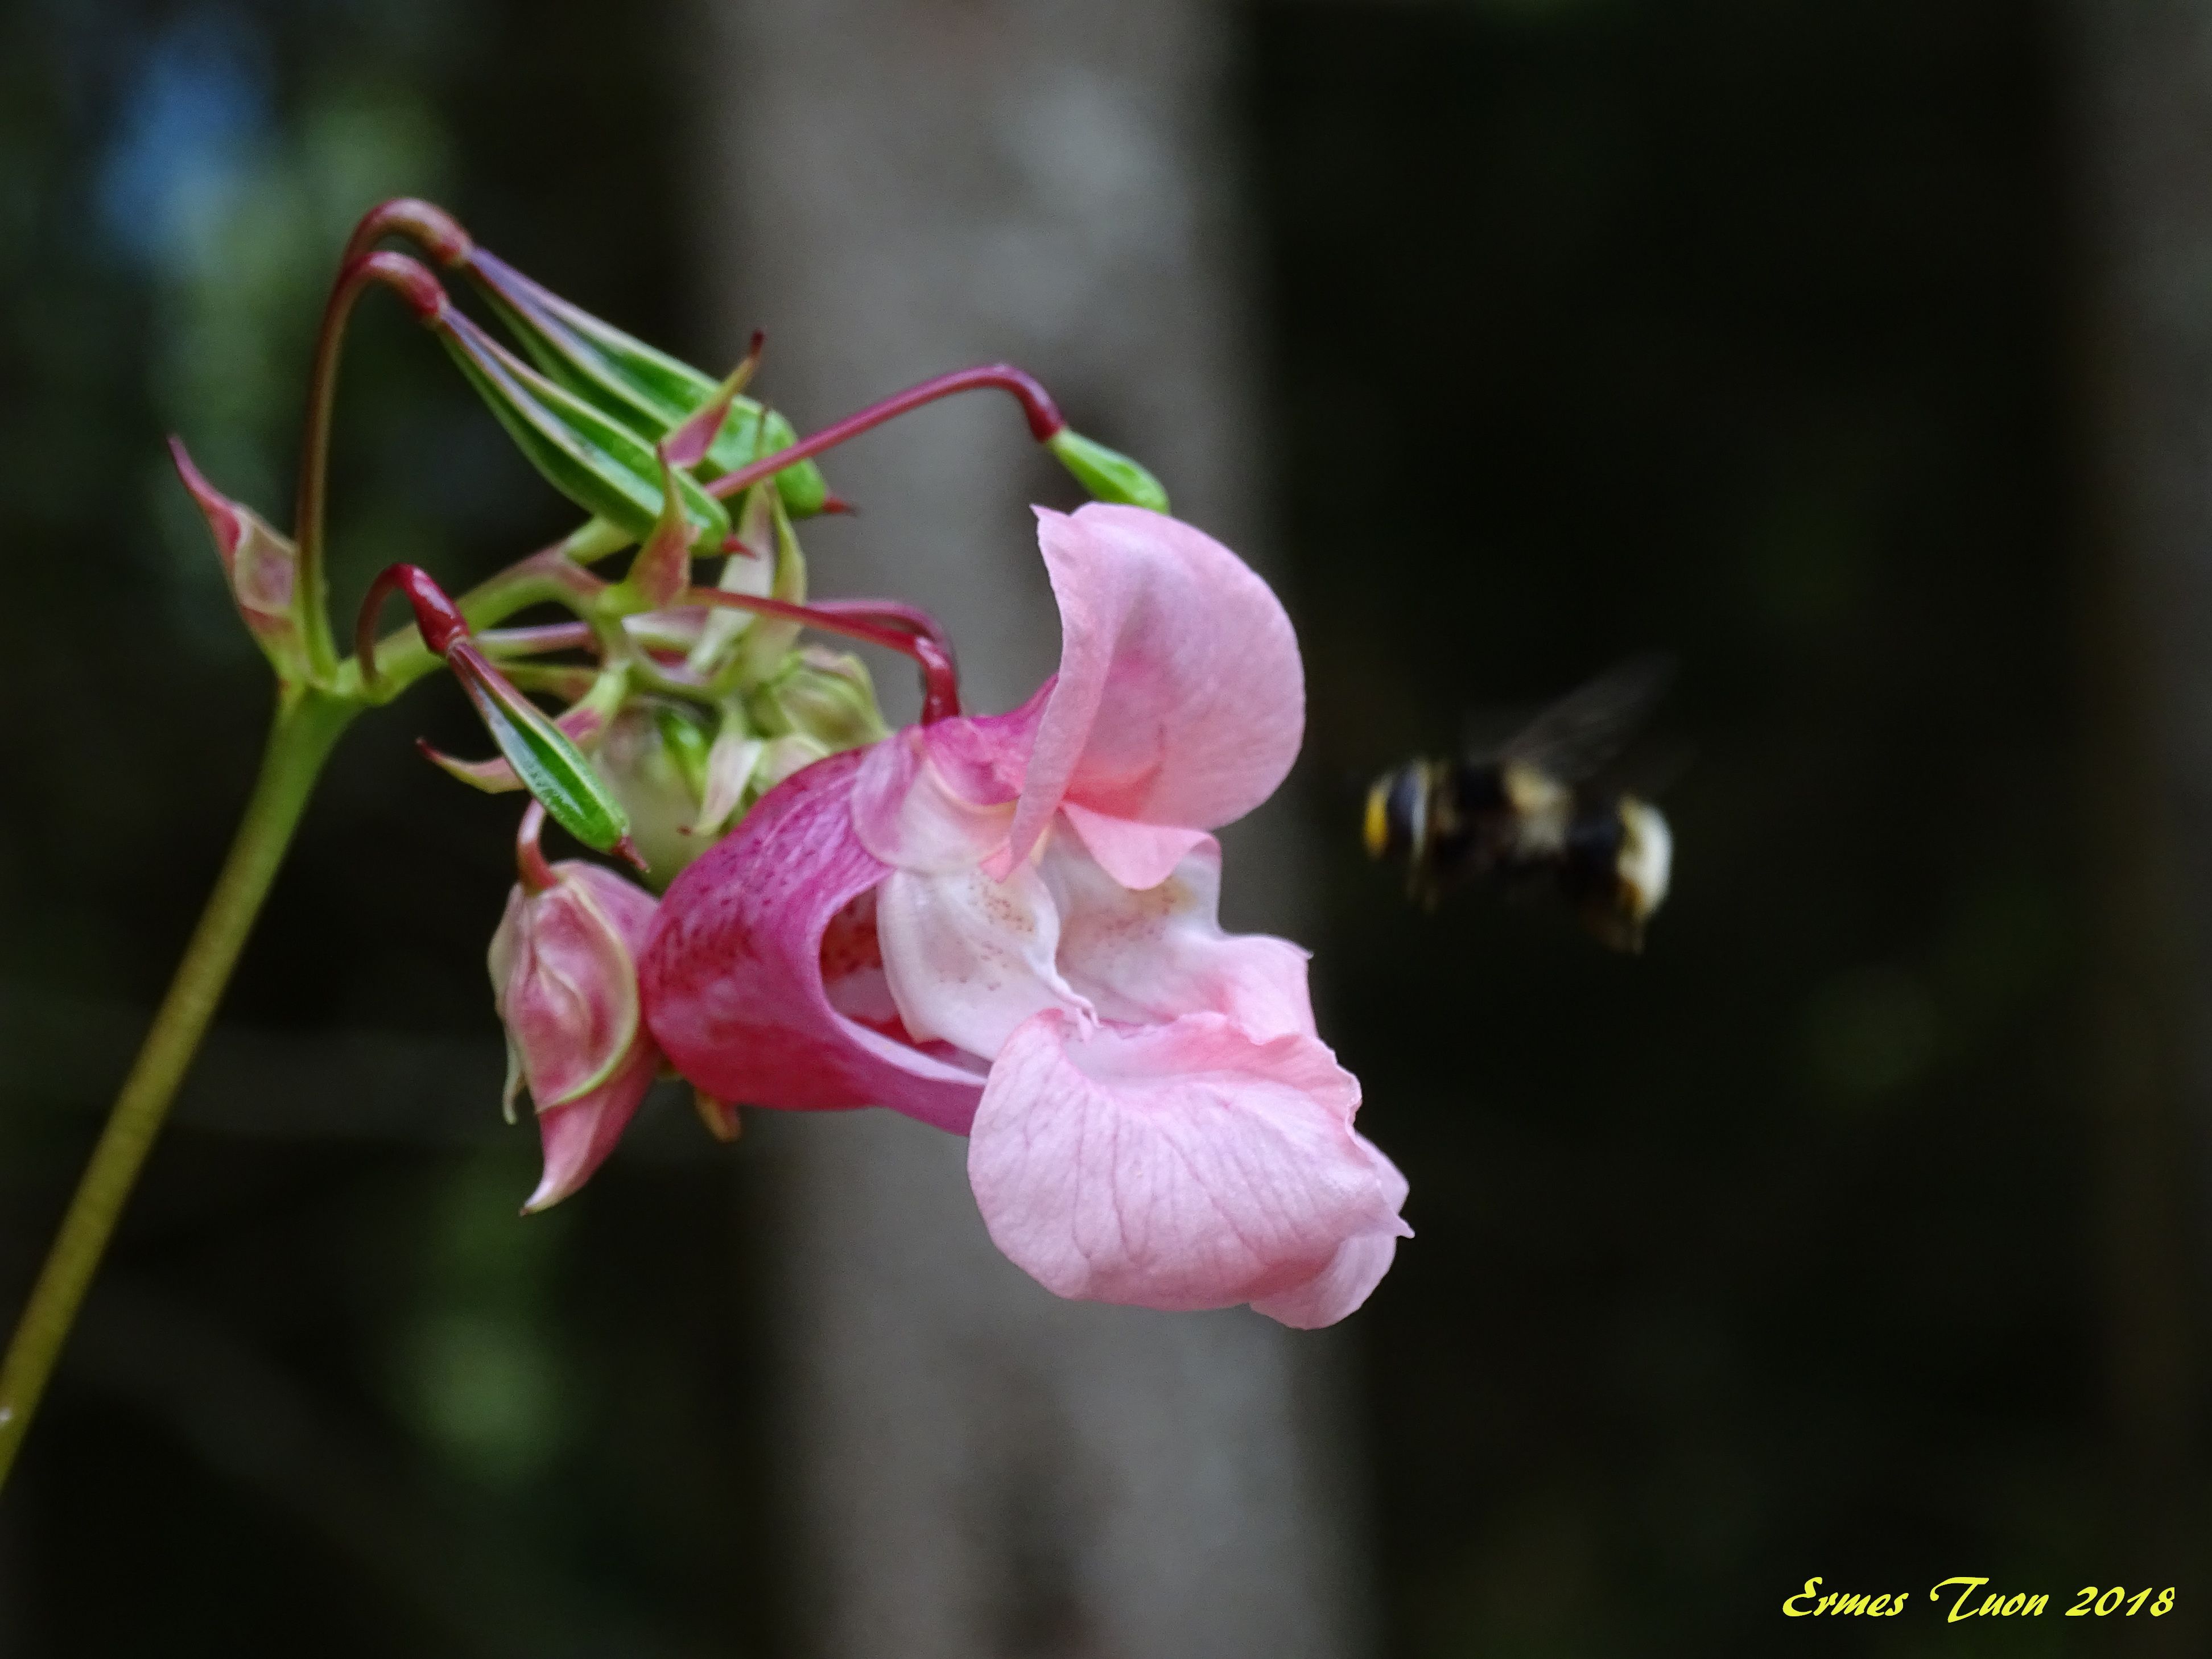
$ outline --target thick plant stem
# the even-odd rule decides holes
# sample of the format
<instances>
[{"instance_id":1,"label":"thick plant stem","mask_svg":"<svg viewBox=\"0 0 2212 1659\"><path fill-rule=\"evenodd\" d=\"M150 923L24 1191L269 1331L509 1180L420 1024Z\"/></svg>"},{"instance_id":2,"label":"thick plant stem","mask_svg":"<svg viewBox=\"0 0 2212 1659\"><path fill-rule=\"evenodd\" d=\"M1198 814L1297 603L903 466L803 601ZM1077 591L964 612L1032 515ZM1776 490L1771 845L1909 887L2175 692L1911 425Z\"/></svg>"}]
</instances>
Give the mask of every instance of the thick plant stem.
<instances>
[{"instance_id":1,"label":"thick plant stem","mask_svg":"<svg viewBox=\"0 0 2212 1659\"><path fill-rule=\"evenodd\" d=\"M308 691L285 703L276 716L254 789L220 876L80 1182L0 1368L0 1484L7 1475L129 1194L220 1001L330 750L361 705Z\"/></svg>"}]
</instances>

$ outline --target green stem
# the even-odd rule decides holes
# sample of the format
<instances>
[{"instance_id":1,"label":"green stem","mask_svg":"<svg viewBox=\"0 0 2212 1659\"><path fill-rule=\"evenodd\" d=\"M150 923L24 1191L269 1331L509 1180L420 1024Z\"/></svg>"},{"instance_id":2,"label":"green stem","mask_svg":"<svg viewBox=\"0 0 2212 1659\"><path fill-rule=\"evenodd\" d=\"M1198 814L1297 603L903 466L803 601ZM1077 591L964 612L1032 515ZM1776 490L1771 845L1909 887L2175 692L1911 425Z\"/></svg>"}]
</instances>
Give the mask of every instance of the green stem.
<instances>
[{"instance_id":1,"label":"green stem","mask_svg":"<svg viewBox=\"0 0 2212 1659\"><path fill-rule=\"evenodd\" d=\"M0 1369L0 1484L6 1477L114 1228L168 1109L210 1022L331 749L361 705L311 690L289 698L279 708L252 796L218 880L74 1195Z\"/></svg>"}]
</instances>

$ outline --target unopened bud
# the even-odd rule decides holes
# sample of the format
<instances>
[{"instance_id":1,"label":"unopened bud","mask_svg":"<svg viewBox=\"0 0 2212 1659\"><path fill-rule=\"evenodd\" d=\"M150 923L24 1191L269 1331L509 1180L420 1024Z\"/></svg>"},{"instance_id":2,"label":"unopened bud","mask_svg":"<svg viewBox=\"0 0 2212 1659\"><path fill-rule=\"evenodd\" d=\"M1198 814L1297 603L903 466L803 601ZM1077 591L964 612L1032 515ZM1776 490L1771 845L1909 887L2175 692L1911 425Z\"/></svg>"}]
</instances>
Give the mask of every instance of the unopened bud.
<instances>
[{"instance_id":1,"label":"unopened bud","mask_svg":"<svg viewBox=\"0 0 2212 1659\"><path fill-rule=\"evenodd\" d=\"M710 838L693 832L706 789L710 738L687 710L668 702L634 702L613 719L594 754L598 768L627 813L633 839L647 863L648 880L659 890L714 843Z\"/></svg>"},{"instance_id":2,"label":"unopened bud","mask_svg":"<svg viewBox=\"0 0 2212 1659\"><path fill-rule=\"evenodd\" d=\"M878 741L887 733L866 666L857 656L810 645L798 650L786 672L762 693L793 733L810 737L833 752Z\"/></svg>"},{"instance_id":3,"label":"unopened bud","mask_svg":"<svg viewBox=\"0 0 2212 1659\"><path fill-rule=\"evenodd\" d=\"M1042 441L1097 501L1140 507L1164 514L1169 512L1169 497L1163 485L1147 469L1127 456L1063 426Z\"/></svg>"},{"instance_id":4,"label":"unopened bud","mask_svg":"<svg viewBox=\"0 0 2212 1659\"><path fill-rule=\"evenodd\" d=\"M594 863L566 860L539 872L550 882L533 891L517 884L489 951L488 965L510 1054L508 1103L526 1084L538 1115L544 1159L543 1177L524 1207L526 1213L544 1208L578 1189L610 1154L657 1074L661 1060L641 1015L635 964L653 920L654 901L639 888Z\"/></svg>"}]
</instances>

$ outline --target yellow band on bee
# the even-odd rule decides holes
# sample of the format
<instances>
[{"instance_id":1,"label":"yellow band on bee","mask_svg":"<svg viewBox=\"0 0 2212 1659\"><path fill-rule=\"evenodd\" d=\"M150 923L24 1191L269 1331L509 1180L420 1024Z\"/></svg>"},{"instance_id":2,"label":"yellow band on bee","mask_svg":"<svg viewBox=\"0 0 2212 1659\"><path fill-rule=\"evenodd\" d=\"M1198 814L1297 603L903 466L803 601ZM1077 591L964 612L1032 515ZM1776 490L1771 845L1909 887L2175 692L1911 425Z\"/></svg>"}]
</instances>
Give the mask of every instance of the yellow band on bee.
<instances>
[{"instance_id":1,"label":"yellow band on bee","mask_svg":"<svg viewBox=\"0 0 2212 1659\"><path fill-rule=\"evenodd\" d=\"M1384 779L1376 782L1370 790L1366 805L1364 821L1363 839L1370 857L1379 859L1385 854L1389 840L1388 796L1389 780Z\"/></svg>"}]
</instances>

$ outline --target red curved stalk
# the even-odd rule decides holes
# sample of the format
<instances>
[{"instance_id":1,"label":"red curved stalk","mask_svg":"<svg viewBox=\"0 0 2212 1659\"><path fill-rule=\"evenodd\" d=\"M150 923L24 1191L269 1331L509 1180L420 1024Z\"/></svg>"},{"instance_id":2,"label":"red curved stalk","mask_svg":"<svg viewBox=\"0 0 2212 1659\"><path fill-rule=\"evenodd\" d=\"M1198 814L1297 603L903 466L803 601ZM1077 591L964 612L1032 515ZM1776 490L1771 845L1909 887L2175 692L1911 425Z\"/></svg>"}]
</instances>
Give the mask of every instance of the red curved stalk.
<instances>
[{"instance_id":1,"label":"red curved stalk","mask_svg":"<svg viewBox=\"0 0 2212 1659\"><path fill-rule=\"evenodd\" d=\"M366 287L379 283L398 289L421 319L433 319L447 304L444 290L427 267L401 254L376 252L348 258L334 282L319 326L312 371L295 503L295 541L298 555L298 580L303 586L310 666L319 674L331 668L323 547L329 442L338 368L346 325L355 303Z\"/></svg>"},{"instance_id":2,"label":"red curved stalk","mask_svg":"<svg viewBox=\"0 0 2212 1659\"><path fill-rule=\"evenodd\" d=\"M434 204L418 198L404 198L390 199L371 209L358 222L344 249L342 261L349 263L368 251L386 234L404 234L416 241L443 264L454 267L466 260L473 248L472 238L453 216Z\"/></svg>"},{"instance_id":3,"label":"red curved stalk","mask_svg":"<svg viewBox=\"0 0 2212 1659\"><path fill-rule=\"evenodd\" d=\"M781 450L720 477L706 486L717 497L728 497L802 459L808 459L915 409L950 396L973 390L996 389L1008 392L1021 404L1033 439L1045 442L1066 424L1046 388L1024 371L1007 363L975 366L937 376L864 408Z\"/></svg>"},{"instance_id":4,"label":"red curved stalk","mask_svg":"<svg viewBox=\"0 0 2212 1659\"><path fill-rule=\"evenodd\" d=\"M526 892L533 895L545 892L556 882L543 854L539 841L547 814L543 805L533 798L530 800L518 829L516 846L519 881Z\"/></svg>"},{"instance_id":5,"label":"red curved stalk","mask_svg":"<svg viewBox=\"0 0 2212 1659\"><path fill-rule=\"evenodd\" d=\"M957 667L948 642L935 621L911 607L889 603L852 601L806 605L708 588L693 588L678 597L675 604L721 605L797 622L813 629L893 650L916 662L924 673L922 724L960 714Z\"/></svg>"},{"instance_id":6,"label":"red curved stalk","mask_svg":"<svg viewBox=\"0 0 2212 1659\"><path fill-rule=\"evenodd\" d=\"M441 659L469 635L468 626L458 607L426 571L411 564L394 564L376 576L364 599L356 625L356 651L364 685L375 685L379 679L376 659L376 617L384 601L396 591L408 598L427 647Z\"/></svg>"}]
</instances>

